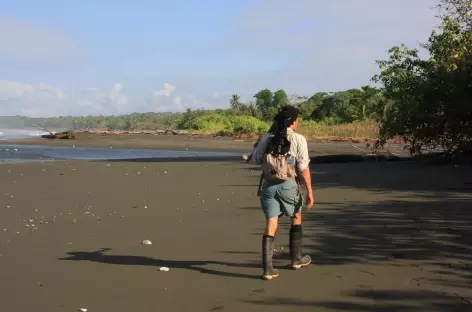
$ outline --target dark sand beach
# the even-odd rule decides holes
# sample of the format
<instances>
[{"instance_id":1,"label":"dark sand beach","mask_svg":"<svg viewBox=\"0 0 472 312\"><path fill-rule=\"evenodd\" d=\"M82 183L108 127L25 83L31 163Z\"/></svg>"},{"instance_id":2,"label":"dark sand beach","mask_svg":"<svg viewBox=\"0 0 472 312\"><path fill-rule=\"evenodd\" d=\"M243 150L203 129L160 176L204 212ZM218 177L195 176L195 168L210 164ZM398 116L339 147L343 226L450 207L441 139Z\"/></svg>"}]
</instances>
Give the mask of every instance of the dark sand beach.
<instances>
[{"instance_id":1,"label":"dark sand beach","mask_svg":"<svg viewBox=\"0 0 472 312\"><path fill-rule=\"evenodd\" d=\"M466 166L429 166L412 163L369 163L312 165L316 207L304 214L306 251L313 257L313 265L298 271L288 270L288 222L284 219L276 240L276 264L281 270L280 278L270 281L261 280L260 247L264 221L255 192L259 176L258 169L236 160L200 161L153 161L149 159L130 161L65 161L0 165L0 312L46 311L50 312L87 310L91 312L102 311L358 311L472 311L472 291L472 169ZM247 142L240 150L245 150L253 144ZM152 245L142 245L142 240L150 240ZM169 268L168 272L159 271L161 267ZM59 144L79 144L63 141Z\"/></svg>"}]
</instances>

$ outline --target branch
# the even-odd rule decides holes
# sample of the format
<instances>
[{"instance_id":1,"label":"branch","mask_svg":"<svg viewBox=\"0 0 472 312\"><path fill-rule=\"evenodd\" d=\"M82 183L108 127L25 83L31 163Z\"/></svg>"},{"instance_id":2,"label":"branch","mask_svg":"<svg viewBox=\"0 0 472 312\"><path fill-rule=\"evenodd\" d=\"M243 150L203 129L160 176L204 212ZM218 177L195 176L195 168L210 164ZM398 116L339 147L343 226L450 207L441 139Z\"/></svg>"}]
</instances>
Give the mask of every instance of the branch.
<instances>
[{"instance_id":1,"label":"branch","mask_svg":"<svg viewBox=\"0 0 472 312\"><path fill-rule=\"evenodd\" d=\"M44 126L40 124L38 124L38 127L47 132L52 136L55 135L50 131Z\"/></svg>"}]
</instances>

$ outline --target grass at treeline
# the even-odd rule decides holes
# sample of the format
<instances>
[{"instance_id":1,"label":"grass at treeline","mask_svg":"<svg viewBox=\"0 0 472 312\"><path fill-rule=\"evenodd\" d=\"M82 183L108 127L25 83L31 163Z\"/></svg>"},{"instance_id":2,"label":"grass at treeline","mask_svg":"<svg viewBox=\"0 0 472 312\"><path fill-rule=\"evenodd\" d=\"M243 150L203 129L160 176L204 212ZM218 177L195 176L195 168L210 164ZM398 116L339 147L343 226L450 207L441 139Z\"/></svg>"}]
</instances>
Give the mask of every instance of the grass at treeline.
<instances>
[{"instance_id":1,"label":"grass at treeline","mask_svg":"<svg viewBox=\"0 0 472 312\"><path fill-rule=\"evenodd\" d=\"M246 135L246 136L257 135L265 132L270 128L270 123L261 120L250 116L229 116L217 114L200 116L188 123L192 133L198 134L215 135L224 135L231 136ZM379 125L376 121L362 121L346 124L332 124L328 122L321 122L307 121L303 120L300 124L299 132L309 138L345 138L368 139L378 139Z\"/></svg>"}]
</instances>

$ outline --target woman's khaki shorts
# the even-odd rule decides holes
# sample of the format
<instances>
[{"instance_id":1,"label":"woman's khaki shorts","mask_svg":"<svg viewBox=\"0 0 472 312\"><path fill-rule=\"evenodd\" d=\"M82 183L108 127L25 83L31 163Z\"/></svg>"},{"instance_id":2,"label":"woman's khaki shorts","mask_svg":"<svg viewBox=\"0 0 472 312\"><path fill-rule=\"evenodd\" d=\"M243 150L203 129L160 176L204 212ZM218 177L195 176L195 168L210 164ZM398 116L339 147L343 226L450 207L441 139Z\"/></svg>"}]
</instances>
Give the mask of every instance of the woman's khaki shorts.
<instances>
[{"instance_id":1,"label":"woman's khaki shorts","mask_svg":"<svg viewBox=\"0 0 472 312\"><path fill-rule=\"evenodd\" d=\"M269 218L286 215L286 216L291 217L298 213L303 205L303 198L300 193L298 184L294 180L291 180L280 183L272 183L265 181L264 182L261 189L260 200L262 208L266 217Z\"/></svg>"}]
</instances>

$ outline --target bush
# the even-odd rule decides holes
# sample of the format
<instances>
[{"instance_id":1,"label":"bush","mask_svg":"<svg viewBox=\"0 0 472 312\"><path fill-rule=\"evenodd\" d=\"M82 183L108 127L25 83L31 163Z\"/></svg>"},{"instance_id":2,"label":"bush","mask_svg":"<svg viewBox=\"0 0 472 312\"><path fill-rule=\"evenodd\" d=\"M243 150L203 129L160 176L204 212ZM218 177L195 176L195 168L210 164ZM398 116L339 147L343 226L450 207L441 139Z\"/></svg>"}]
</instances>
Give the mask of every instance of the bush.
<instances>
[{"instance_id":1,"label":"bush","mask_svg":"<svg viewBox=\"0 0 472 312\"><path fill-rule=\"evenodd\" d=\"M268 124L254 117L248 116L232 116L217 114L211 114L194 118L191 124L191 129L196 130L201 133L208 133L223 135L231 135L236 133L243 134L249 134L262 133L268 130Z\"/></svg>"},{"instance_id":2,"label":"bush","mask_svg":"<svg viewBox=\"0 0 472 312\"><path fill-rule=\"evenodd\" d=\"M379 123L372 121L365 121L347 124L339 124L327 122L301 121L298 132L306 136L308 139L313 138L333 137L340 138L374 139L378 137L379 131Z\"/></svg>"},{"instance_id":3,"label":"bush","mask_svg":"<svg viewBox=\"0 0 472 312\"><path fill-rule=\"evenodd\" d=\"M188 110L184 113L183 113L179 120L178 119L177 126L181 129L191 129L196 130L195 122L197 118L210 115L207 111L203 110L199 110L193 111L189 109L186 109Z\"/></svg>"},{"instance_id":4,"label":"bush","mask_svg":"<svg viewBox=\"0 0 472 312\"><path fill-rule=\"evenodd\" d=\"M230 117L224 115L218 114L212 114L196 117L190 125L191 129L200 131L202 132L217 133L224 130L227 130L232 128Z\"/></svg>"},{"instance_id":5,"label":"bush","mask_svg":"<svg viewBox=\"0 0 472 312\"><path fill-rule=\"evenodd\" d=\"M242 133L246 134L257 133L262 133L266 132L269 128L268 124L254 117L250 116L235 116L231 118L232 129L231 129L233 133Z\"/></svg>"}]
</instances>

